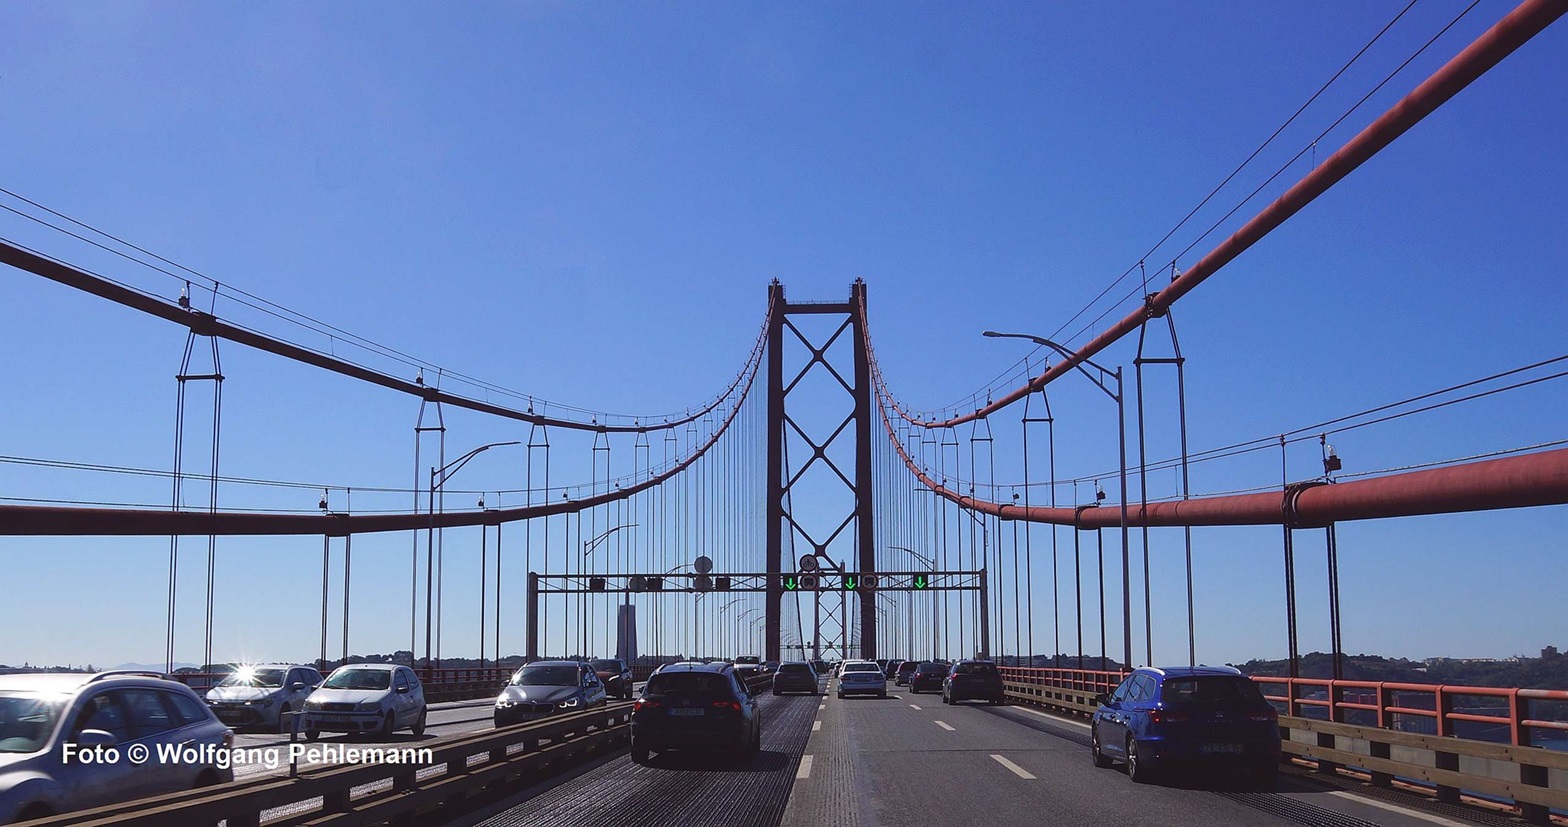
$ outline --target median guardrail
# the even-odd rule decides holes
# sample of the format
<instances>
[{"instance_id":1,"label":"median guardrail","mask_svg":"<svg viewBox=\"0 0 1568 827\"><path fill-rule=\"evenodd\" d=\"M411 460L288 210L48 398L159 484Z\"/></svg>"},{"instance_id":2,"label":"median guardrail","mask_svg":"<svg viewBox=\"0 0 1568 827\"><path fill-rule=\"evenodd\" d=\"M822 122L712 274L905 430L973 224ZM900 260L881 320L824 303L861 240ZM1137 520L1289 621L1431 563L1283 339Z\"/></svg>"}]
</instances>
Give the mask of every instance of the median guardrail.
<instances>
[{"instance_id":1,"label":"median guardrail","mask_svg":"<svg viewBox=\"0 0 1568 827\"><path fill-rule=\"evenodd\" d=\"M442 822L563 770L588 754L620 747L629 739L630 705L618 705L606 709L590 710L485 732L397 744L360 746L352 741L290 745L302 749L360 750L370 760L301 770L296 777L265 777L66 814L34 822L40 827L75 825L90 827L160 827L171 824L214 824L224 820L229 827L294 827L298 825L370 825L393 821L400 823Z\"/></svg>"}]
</instances>

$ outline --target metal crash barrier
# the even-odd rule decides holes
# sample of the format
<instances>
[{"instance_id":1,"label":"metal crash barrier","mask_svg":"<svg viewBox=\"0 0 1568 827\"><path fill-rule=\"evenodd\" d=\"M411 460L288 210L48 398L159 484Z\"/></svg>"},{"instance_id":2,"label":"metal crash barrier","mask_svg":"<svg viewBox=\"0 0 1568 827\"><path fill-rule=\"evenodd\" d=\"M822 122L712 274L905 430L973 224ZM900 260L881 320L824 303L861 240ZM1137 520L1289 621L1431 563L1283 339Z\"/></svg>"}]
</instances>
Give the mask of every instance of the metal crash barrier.
<instances>
[{"instance_id":1,"label":"metal crash barrier","mask_svg":"<svg viewBox=\"0 0 1568 827\"><path fill-rule=\"evenodd\" d=\"M224 820L229 827L293 827L297 825L367 825L385 823L439 823L572 767L583 757L623 746L629 737L630 705L620 705L606 709L590 710L484 732L392 745L360 745L353 742L313 742L310 747L421 753L428 750L429 761L332 765L303 770L294 778L275 775L71 813L33 822L40 827L63 825L163 827L170 824L215 824Z\"/></svg>"},{"instance_id":2,"label":"metal crash barrier","mask_svg":"<svg viewBox=\"0 0 1568 827\"><path fill-rule=\"evenodd\" d=\"M1568 733L1568 692L1561 691L1295 678L1254 677L1280 715L1283 760L1300 759L1322 773L1347 773L1383 787L1398 785L1427 791L1445 803L1459 803L1466 795L1482 803L1511 805L1528 823L1552 824L1552 813L1568 811L1568 751L1533 745L1536 740ZM1002 667L1007 697L1012 701L1046 706L1069 714L1088 717L1096 710L1095 695L1110 692L1127 674L1119 671Z\"/></svg>"}]
</instances>

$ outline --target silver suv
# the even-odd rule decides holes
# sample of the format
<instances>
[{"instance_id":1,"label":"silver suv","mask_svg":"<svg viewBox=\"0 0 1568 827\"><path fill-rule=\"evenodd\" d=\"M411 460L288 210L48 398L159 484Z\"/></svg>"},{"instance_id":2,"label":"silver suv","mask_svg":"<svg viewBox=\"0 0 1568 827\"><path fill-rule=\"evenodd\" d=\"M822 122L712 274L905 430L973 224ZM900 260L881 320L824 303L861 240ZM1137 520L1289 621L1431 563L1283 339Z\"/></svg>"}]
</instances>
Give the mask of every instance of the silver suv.
<instances>
[{"instance_id":1,"label":"silver suv","mask_svg":"<svg viewBox=\"0 0 1568 827\"><path fill-rule=\"evenodd\" d=\"M206 693L206 700L220 720L232 726L259 726L287 733L293 728L293 713L303 711L307 697L324 681L322 675L314 667L286 664L262 664L239 667Z\"/></svg>"},{"instance_id":2,"label":"silver suv","mask_svg":"<svg viewBox=\"0 0 1568 827\"><path fill-rule=\"evenodd\" d=\"M427 708L421 684L412 669L401 665L365 663L342 666L335 670L306 701L303 727L307 739L316 739L322 730L356 733L375 732L385 738L397 730L408 726L416 736L423 735L426 726Z\"/></svg>"},{"instance_id":3,"label":"silver suv","mask_svg":"<svg viewBox=\"0 0 1568 827\"><path fill-rule=\"evenodd\" d=\"M108 673L94 674L21 674L0 676L0 824L232 781L230 750L233 735L190 688L151 673Z\"/></svg>"}]
</instances>

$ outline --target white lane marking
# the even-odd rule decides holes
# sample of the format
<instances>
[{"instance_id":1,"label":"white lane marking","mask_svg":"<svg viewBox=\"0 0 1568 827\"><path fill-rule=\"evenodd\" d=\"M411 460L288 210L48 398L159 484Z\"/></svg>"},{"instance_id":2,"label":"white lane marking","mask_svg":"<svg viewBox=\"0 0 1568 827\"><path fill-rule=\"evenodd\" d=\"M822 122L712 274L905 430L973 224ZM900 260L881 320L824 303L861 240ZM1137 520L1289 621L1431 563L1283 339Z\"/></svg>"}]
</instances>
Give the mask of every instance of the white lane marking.
<instances>
[{"instance_id":1,"label":"white lane marking","mask_svg":"<svg viewBox=\"0 0 1568 827\"><path fill-rule=\"evenodd\" d=\"M822 711L826 709L826 705L825 702L820 704L819 705L819 711Z\"/></svg>"},{"instance_id":2,"label":"white lane marking","mask_svg":"<svg viewBox=\"0 0 1568 827\"><path fill-rule=\"evenodd\" d=\"M1057 723L1065 724L1075 726L1084 729L1092 729L1090 724L1060 717L1035 710L1025 706L1018 705L1014 705L1009 708L1014 709L1038 716Z\"/></svg>"},{"instance_id":3,"label":"white lane marking","mask_svg":"<svg viewBox=\"0 0 1568 827\"><path fill-rule=\"evenodd\" d=\"M815 732L820 731L822 723L819 719L813 722L812 731Z\"/></svg>"},{"instance_id":4,"label":"white lane marking","mask_svg":"<svg viewBox=\"0 0 1568 827\"><path fill-rule=\"evenodd\" d=\"M940 720L933 721L938 726L948 731L955 731L955 728L951 726L945 722Z\"/></svg>"},{"instance_id":5,"label":"white lane marking","mask_svg":"<svg viewBox=\"0 0 1568 827\"><path fill-rule=\"evenodd\" d=\"M1464 823L1407 808L1394 804L1359 796L1343 791L1330 791L1329 794L1359 803L1412 817L1448 827L1465 827Z\"/></svg>"},{"instance_id":6,"label":"white lane marking","mask_svg":"<svg viewBox=\"0 0 1568 827\"><path fill-rule=\"evenodd\" d=\"M802 756L795 778L799 780L809 779L811 773L813 761L813 756L808 754Z\"/></svg>"},{"instance_id":7,"label":"white lane marking","mask_svg":"<svg viewBox=\"0 0 1568 827\"><path fill-rule=\"evenodd\" d=\"M992 754L989 756L1021 778L1027 780L1036 780L1037 777L1003 756L998 754Z\"/></svg>"},{"instance_id":8,"label":"white lane marking","mask_svg":"<svg viewBox=\"0 0 1568 827\"><path fill-rule=\"evenodd\" d=\"M919 706L914 704L909 704L910 708L914 709L915 710L920 710L923 708Z\"/></svg>"}]
</instances>

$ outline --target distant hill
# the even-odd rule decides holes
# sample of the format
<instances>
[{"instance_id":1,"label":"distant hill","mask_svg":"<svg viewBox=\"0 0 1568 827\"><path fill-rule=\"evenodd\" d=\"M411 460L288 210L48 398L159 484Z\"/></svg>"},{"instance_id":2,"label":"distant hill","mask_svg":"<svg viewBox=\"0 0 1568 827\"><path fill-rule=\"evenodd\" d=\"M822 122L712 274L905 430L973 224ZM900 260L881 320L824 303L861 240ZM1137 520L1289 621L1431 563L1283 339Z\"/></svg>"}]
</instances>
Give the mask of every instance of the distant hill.
<instances>
[{"instance_id":1,"label":"distant hill","mask_svg":"<svg viewBox=\"0 0 1568 827\"><path fill-rule=\"evenodd\" d=\"M107 667L102 671L116 671L123 670L164 672L165 664L161 663L156 664L140 663L125 663L115 666ZM173 667L177 670L183 668L196 668L198 664L182 662L176 662Z\"/></svg>"},{"instance_id":2,"label":"distant hill","mask_svg":"<svg viewBox=\"0 0 1568 827\"><path fill-rule=\"evenodd\" d=\"M1422 661L1359 654L1344 656L1344 678L1348 680L1401 682L1429 684L1568 690L1568 656L1526 658L1492 661L1437 659ZM1302 677L1329 678L1332 674L1332 656L1326 653L1314 652L1301 656L1300 673ZM1285 676L1289 674L1289 661L1282 660L1254 660L1234 665L1248 676Z\"/></svg>"}]
</instances>

